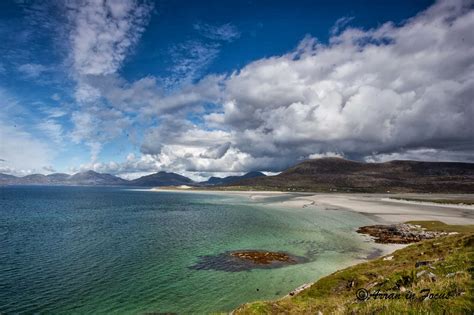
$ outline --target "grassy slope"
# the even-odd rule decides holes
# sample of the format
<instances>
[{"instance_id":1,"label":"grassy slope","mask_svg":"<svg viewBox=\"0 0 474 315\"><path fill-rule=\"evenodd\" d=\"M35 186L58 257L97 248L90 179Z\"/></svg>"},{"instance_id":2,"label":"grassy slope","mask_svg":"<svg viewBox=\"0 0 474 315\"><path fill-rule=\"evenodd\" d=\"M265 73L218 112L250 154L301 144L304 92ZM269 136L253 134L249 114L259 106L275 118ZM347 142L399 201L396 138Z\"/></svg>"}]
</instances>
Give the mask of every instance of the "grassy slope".
<instances>
[{"instance_id":1,"label":"grassy slope","mask_svg":"<svg viewBox=\"0 0 474 315\"><path fill-rule=\"evenodd\" d=\"M344 269L321 279L310 287L294 297L288 297L275 301L264 301L251 303L243 305L236 310L235 314L262 314L275 313L298 314L316 314L319 310L324 314L345 314L349 313L360 314L387 313L432 314L444 313L453 314L471 314L474 309L473 298L473 289L474 233L471 225L470 231L462 234L443 237L414 244L393 253L393 258L387 261L381 258ZM404 298L397 300L377 300L357 301L355 292L362 287L372 292L378 289L382 292L393 293L400 292L400 284L408 291L414 292L418 297L422 295L419 291L428 287L432 292L444 293L452 292L455 296L448 299L408 300ZM416 277L416 274L424 269L437 275L436 281L432 282L429 278L424 276ZM425 266L415 268L415 261L435 261L430 264L436 269ZM443 230L449 231L449 227Z\"/></svg>"},{"instance_id":2,"label":"grassy slope","mask_svg":"<svg viewBox=\"0 0 474 315\"><path fill-rule=\"evenodd\" d=\"M466 199L431 199L425 198L427 199L421 198L417 198L397 197L390 197L390 199L400 200L405 201L428 202L442 204L466 205L474 205L474 200Z\"/></svg>"}]
</instances>

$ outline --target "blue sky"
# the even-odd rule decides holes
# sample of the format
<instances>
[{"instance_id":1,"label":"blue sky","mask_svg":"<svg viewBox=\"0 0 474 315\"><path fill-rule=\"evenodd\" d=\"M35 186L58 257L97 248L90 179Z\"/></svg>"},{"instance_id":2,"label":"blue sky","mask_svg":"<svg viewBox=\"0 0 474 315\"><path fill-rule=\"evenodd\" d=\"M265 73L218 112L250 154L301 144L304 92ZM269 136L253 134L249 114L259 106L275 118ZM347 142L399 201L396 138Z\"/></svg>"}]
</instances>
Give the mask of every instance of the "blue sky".
<instances>
[{"instance_id":1,"label":"blue sky","mask_svg":"<svg viewBox=\"0 0 474 315\"><path fill-rule=\"evenodd\" d=\"M174 171L199 179L214 175L220 176L255 170L278 171L306 158L337 156L368 161L403 159L473 161L472 93L473 41L469 26L474 26L472 1L279 1L92 1L1 1L0 6L0 121L1 125L0 172L20 175L33 173L72 172L91 169L130 178L161 170Z\"/></svg>"}]
</instances>

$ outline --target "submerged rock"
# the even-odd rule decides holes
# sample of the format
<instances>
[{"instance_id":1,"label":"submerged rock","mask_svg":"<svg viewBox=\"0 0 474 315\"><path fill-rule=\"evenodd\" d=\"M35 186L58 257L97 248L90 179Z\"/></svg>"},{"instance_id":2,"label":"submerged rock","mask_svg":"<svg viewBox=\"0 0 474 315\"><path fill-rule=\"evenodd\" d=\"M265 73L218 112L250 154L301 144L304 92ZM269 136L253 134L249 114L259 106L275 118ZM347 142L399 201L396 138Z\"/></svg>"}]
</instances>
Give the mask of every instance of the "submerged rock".
<instances>
[{"instance_id":1,"label":"submerged rock","mask_svg":"<svg viewBox=\"0 0 474 315\"><path fill-rule=\"evenodd\" d=\"M230 251L215 255L200 256L198 262L189 268L199 270L213 270L234 272L243 271L260 268L277 268L299 263L307 262L308 258L293 255L283 252L274 252L258 250L243 250L241 251Z\"/></svg>"},{"instance_id":2,"label":"submerged rock","mask_svg":"<svg viewBox=\"0 0 474 315\"><path fill-rule=\"evenodd\" d=\"M296 263L296 260L289 255L285 253L279 252L255 251L242 251L240 252L234 252L230 253L231 256L251 261L256 264L270 264L274 262L279 262Z\"/></svg>"}]
</instances>

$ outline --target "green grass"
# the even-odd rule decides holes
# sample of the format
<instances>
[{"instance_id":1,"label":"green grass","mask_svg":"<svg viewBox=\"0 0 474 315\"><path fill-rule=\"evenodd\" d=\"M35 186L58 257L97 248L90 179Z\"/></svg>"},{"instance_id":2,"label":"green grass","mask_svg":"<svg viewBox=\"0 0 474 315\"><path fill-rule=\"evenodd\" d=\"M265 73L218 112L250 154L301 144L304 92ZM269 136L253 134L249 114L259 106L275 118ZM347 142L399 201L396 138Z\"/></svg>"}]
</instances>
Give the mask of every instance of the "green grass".
<instances>
[{"instance_id":1,"label":"green grass","mask_svg":"<svg viewBox=\"0 0 474 315\"><path fill-rule=\"evenodd\" d=\"M474 233L474 225L449 225L444 223L440 221L409 221L405 223L416 225L418 225L430 231L443 232L451 232L466 233L470 233L470 232Z\"/></svg>"},{"instance_id":2,"label":"green grass","mask_svg":"<svg viewBox=\"0 0 474 315\"><path fill-rule=\"evenodd\" d=\"M334 273L317 281L311 287L292 297L288 297L275 301L260 301L243 305L236 310L235 314L274 314L278 313L293 314L316 314L320 311L324 314L435 314L471 314L474 309L473 289L474 233L465 233L442 237L414 244L394 252L392 260L385 260L381 258L353 266ZM359 301L356 297L357 289L364 288L373 293L378 288L381 292L406 294L408 290L414 292L417 299L412 300L404 298L392 300L371 299L364 301ZM445 299L431 299L424 301L419 299L422 289L430 289L432 293L451 293L452 297ZM432 282L428 277L415 275L422 270L436 274L436 281ZM430 266L415 267L416 261L432 261ZM406 291L400 292L401 285ZM448 226L443 229L453 229Z\"/></svg>"},{"instance_id":3,"label":"green grass","mask_svg":"<svg viewBox=\"0 0 474 315\"><path fill-rule=\"evenodd\" d=\"M390 197L390 199L400 200L405 201L426 202L436 203L441 204L446 204L467 205L474 205L474 200L470 199L431 199L425 198L427 199L421 198L416 198L396 197Z\"/></svg>"}]
</instances>

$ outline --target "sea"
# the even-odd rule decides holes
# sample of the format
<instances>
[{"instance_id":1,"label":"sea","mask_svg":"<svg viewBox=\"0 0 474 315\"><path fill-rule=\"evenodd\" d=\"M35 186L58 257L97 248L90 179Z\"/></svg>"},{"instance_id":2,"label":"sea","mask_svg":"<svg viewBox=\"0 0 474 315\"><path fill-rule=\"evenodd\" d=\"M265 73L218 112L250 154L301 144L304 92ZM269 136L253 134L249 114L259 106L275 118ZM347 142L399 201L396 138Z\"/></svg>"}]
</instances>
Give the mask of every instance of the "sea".
<instances>
[{"instance_id":1,"label":"sea","mask_svg":"<svg viewBox=\"0 0 474 315\"><path fill-rule=\"evenodd\" d=\"M246 302L281 298L300 285L314 281L339 269L365 259L377 250L374 244L355 232L357 227L375 223L370 217L340 209L311 206L298 208L282 206L278 203L297 196L292 194L256 199L234 195L189 193L126 189L118 187L77 187L9 186L0 188L0 313L97 314L196 313L227 312ZM260 250L284 252L304 259L298 263L269 268L251 267L234 269L224 258L227 253L240 250Z\"/></svg>"}]
</instances>

